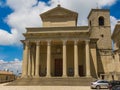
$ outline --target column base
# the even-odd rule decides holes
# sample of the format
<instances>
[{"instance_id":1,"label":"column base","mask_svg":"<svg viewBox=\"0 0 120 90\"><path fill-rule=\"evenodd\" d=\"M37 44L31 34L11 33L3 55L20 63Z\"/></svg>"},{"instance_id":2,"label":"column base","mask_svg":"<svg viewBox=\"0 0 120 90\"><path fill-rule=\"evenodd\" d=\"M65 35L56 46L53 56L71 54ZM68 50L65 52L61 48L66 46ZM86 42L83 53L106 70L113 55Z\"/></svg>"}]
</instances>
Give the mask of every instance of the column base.
<instances>
[{"instance_id":1,"label":"column base","mask_svg":"<svg viewBox=\"0 0 120 90\"><path fill-rule=\"evenodd\" d=\"M32 76L30 75L28 75L28 78L32 78Z\"/></svg>"},{"instance_id":2,"label":"column base","mask_svg":"<svg viewBox=\"0 0 120 90\"><path fill-rule=\"evenodd\" d=\"M90 78L93 76L88 75L85 77Z\"/></svg>"},{"instance_id":3,"label":"column base","mask_svg":"<svg viewBox=\"0 0 120 90\"><path fill-rule=\"evenodd\" d=\"M46 78L50 78L52 76L50 75L46 75Z\"/></svg>"},{"instance_id":4,"label":"column base","mask_svg":"<svg viewBox=\"0 0 120 90\"><path fill-rule=\"evenodd\" d=\"M61 76L64 78L65 78L69 77L66 75Z\"/></svg>"},{"instance_id":5,"label":"column base","mask_svg":"<svg viewBox=\"0 0 120 90\"><path fill-rule=\"evenodd\" d=\"M35 75L35 76L32 77L34 78L40 78L40 76L39 75Z\"/></svg>"},{"instance_id":6,"label":"column base","mask_svg":"<svg viewBox=\"0 0 120 90\"><path fill-rule=\"evenodd\" d=\"M22 76L20 77L22 78L28 78L28 75L24 75Z\"/></svg>"},{"instance_id":7,"label":"column base","mask_svg":"<svg viewBox=\"0 0 120 90\"><path fill-rule=\"evenodd\" d=\"M74 75L74 78L79 78L81 76L77 75Z\"/></svg>"}]
</instances>

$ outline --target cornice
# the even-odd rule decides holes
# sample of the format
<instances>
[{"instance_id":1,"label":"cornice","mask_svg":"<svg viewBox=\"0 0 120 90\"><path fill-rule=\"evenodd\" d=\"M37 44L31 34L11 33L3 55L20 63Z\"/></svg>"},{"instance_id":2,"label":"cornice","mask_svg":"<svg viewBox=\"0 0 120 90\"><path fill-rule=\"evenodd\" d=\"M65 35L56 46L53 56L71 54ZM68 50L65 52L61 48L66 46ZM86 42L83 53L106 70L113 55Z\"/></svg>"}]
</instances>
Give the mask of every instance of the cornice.
<instances>
[{"instance_id":1,"label":"cornice","mask_svg":"<svg viewBox=\"0 0 120 90\"><path fill-rule=\"evenodd\" d=\"M87 26L81 26L77 27L43 27L39 28L41 27L37 28L25 28L27 29L27 33L34 32L41 32L54 31L58 31L56 32L61 31L71 31L69 30L76 31L77 30L85 32L83 31L88 30L89 30L89 27Z\"/></svg>"}]
</instances>

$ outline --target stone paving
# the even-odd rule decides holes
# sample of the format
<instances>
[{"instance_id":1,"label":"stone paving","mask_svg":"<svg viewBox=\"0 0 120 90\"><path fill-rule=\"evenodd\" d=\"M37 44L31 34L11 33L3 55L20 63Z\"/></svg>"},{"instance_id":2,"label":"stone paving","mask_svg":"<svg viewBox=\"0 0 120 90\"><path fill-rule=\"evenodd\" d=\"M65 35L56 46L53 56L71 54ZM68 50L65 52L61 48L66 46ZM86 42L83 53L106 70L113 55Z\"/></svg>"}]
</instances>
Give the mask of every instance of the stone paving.
<instances>
[{"instance_id":1,"label":"stone paving","mask_svg":"<svg viewBox=\"0 0 120 90\"><path fill-rule=\"evenodd\" d=\"M88 86L4 86L8 83L3 83L5 84L0 84L0 90L97 90L95 89L90 89L90 87ZM107 89L99 89L102 90L109 90Z\"/></svg>"}]
</instances>

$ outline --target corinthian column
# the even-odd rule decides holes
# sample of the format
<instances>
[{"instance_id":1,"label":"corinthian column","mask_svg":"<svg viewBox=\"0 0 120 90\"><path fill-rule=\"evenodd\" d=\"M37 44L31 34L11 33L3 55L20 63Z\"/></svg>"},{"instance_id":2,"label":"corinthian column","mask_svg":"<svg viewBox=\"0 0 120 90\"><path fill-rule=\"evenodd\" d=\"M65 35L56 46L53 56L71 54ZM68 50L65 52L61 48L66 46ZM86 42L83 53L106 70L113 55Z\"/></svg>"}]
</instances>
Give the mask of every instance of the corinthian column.
<instances>
[{"instance_id":1,"label":"corinthian column","mask_svg":"<svg viewBox=\"0 0 120 90\"><path fill-rule=\"evenodd\" d=\"M91 76L90 71L90 55L89 44L89 40L87 40L85 41L86 45L86 77L90 77Z\"/></svg>"},{"instance_id":2,"label":"corinthian column","mask_svg":"<svg viewBox=\"0 0 120 90\"><path fill-rule=\"evenodd\" d=\"M40 42L36 42L36 58L35 71L35 78L39 78L39 67L40 55Z\"/></svg>"},{"instance_id":3,"label":"corinthian column","mask_svg":"<svg viewBox=\"0 0 120 90\"><path fill-rule=\"evenodd\" d=\"M67 64L66 61L67 63L67 59L66 56L67 58L66 51L66 41L63 41L63 77L67 77Z\"/></svg>"},{"instance_id":4,"label":"corinthian column","mask_svg":"<svg viewBox=\"0 0 120 90\"><path fill-rule=\"evenodd\" d=\"M79 77L78 70L78 49L77 40L75 40L74 43L74 77Z\"/></svg>"},{"instance_id":5,"label":"corinthian column","mask_svg":"<svg viewBox=\"0 0 120 90\"><path fill-rule=\"evenodd\" d=\"M51 77L51 42L49 40L47 43L47 73L46 77Z\"/></svg>"},{"instance_id":6,"label":"corinthian column","mask_svg":"<svg viewBox=\"0 0 120 90\"><path fill-rule=\"evenodd\" d=\"M29 42L27 41L25 41L24 46L23 57L22 70L22 78L27 78L28 76L28 63L29 53L28 55L29 47Z\"/></svg>"},{"instance_id":7,"label":"corinthian column","mask_svg":"<svg viewBox=\"0 0 120 90\"><path fill-rule=\"evenodd\" d=\"M36 49L35 51L35 46L32 46L31 56L32 62L32 77L34 77L35 73L35 53Z\"/></svg>"},{"instance_id":8,"label":"corinthian column","mask_svg":"<svg viewBox=\"0 0 120 90\"><path fill-rule=\"evenodd\" d=\"M31 55L30 45L29 44L28 56L28 77L31 77L32 76L31 72L32 70L31 71L32 67L31 64L32 66Z\"/></svg>"}]
</instances>

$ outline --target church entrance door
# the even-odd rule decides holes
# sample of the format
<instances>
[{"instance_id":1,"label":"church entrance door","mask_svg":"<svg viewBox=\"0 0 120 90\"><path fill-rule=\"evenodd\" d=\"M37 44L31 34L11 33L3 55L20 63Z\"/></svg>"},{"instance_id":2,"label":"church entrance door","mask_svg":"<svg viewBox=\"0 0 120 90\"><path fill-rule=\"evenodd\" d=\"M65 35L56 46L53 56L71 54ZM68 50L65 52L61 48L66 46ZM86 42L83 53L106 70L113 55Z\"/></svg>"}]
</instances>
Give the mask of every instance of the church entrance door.
<instances>
[{"instance_id":1,"label":"church entrance door","mask_svg":"<svg viewBox=\"0 0 120 90\"><path fill-rule=\"evenodd\" d=\"M55 59L55 76L62 76L62 67L63 67L62 63L62 59Z\"/></svg>"},{"instance_id":2,"label":"church entrance door","mask_svg":"<svg viewBox=\"0 0 120 90\"><path fill-rule=\"evenodd\" d=\"M80 76L84 76L83 71L83 65L79 65L79 74Z\"/></svg>"}]
</instances>

